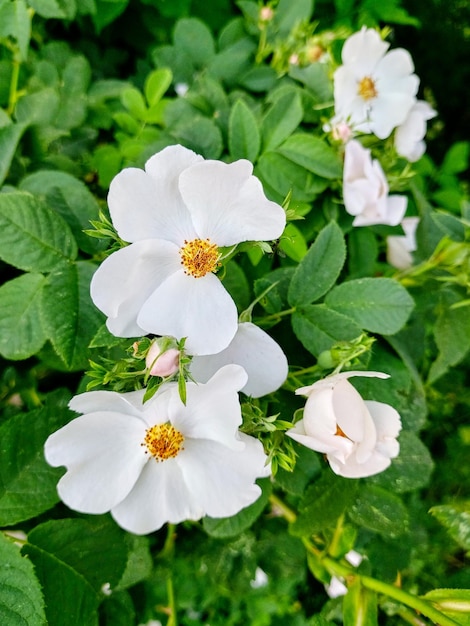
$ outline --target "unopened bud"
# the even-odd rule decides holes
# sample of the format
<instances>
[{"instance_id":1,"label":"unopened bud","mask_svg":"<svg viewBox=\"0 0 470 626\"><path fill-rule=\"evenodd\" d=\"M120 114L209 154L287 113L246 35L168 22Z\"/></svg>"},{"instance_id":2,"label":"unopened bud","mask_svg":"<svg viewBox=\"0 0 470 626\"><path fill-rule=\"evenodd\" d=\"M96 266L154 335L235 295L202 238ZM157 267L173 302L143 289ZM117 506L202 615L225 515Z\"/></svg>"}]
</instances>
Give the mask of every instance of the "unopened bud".
<instances>
[{"instance_id":1,"label":"unopened bud","mask_svg":"<svg viewBox=\"0 0 470 626\"><path fill-rule=\"evenodd\" d=\"M171 376L177 372L179 368L180 351L175 348L170 348L162 352L158 340L153 343L148 352L146 358L146 365L150 375L155 376L166 377Z\"/></svg>"},{"instance_id":2,"label":"unopened bud","mask_svg":"<svg viewBox=\"0 0 470 626\"><path fill-rule=\"evenodd\" d=\"M260 9L259 17L261 22L268 22L272 20L274 16L274 12L272 8L268 6L265 6Z\"/></svg>"}]
</instances>

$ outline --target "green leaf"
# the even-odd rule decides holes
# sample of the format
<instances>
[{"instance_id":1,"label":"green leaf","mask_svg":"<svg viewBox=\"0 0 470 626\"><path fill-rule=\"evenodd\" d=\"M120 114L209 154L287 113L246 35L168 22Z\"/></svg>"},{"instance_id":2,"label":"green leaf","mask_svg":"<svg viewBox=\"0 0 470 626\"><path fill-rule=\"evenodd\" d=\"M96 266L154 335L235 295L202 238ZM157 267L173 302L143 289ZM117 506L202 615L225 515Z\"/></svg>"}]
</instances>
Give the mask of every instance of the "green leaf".
<instances>
[{"instance_id":1,"label":"green leaf","mask_svg":"<svg viewBox=\"0 0 470 626\"><path fill-rule=\"evenodd\" d=\"M313 0L297 0L293 3L292 0L281 0L276 8L274 22L281 35L288 35L292 29L302 21L309 21L312 15L314 5Z\"/></svg>"},{"instance_id":2,"label":"green leaf","mask_svg":"<svg viewBox=\"0 0 470 626\"><path fill-rule=\"evenodd\" d=\"M77 252L77 247L69 227L63 219L30 194L21 192L0 194L0 258L6 262L20 269L28 271L46 272L51 270L66 260L75 259Z\"/></svg>"},{"instance_id":3,"label":"green leaf","mask_svg":"<svg viewBox=\"0 0 470 626\"><path fill-rule=\"evenodd\" d=\"M361 328L351 319L329 308L323 304L317 305L308 305L302 307L292 315L292 326L295 334L304 347L317 357L324 351L330 349L332 345L340 341L349 341L358 337L361 333Z\"/></svg>"},{"instance_id":4,"label":"green leaf","mask_svg":"<svg viewBox=\"0 0 470 626\"><path fill-rule=\"evenodd\" d=\"M203 518L203 528L211 537L222 538L234 537L249 528L256 520L260 516L267 504L272 490L272 485L269 478L259 479L259 484L262 489L262 494L253 504L243 509L235 515L227 518L221 518L217 519L208 517Z\"/></svg>"},{"instance_id":5,"label":"green leaf","mask_svg":"<svg viewBox=\"0 0 470 626\"><path fill-rule=\"evenodd\" d=\"M394 494L380 487L373 485L362 485L354 504L349 508L348 513L353 522L360 526L377 533L385 537L394 538L408 532L409 522L407 509L400 498Z\"/></svg>"},{"instance_id":6,"label":"green leaf","mask_svg":"<svg viewBox=\"0 0 470 626\"><path fill-rule=\"evenodd\" d=\"M100 242L86 235L83 231L90 228L90 221L99 219L99 204L93 195L85 184L67 172L42 170L28 176L21 181L20 190L29 192L44 201L60 215L69 225L80 248L84 251L93 254L104 246Z\"/></svg>"},{"instance_id":7,"label":"green leaf","mask_svg":"<svg viewBox=\"0 0 470 626\"><path fill-rule=\"evenodd\" d=\"M123 590L136 584L143 581L151 575L153 568L153 559L150 550L150 543L148 538L143 536L138 536L127 533L125 536L125 542L127 546L128 554L128 558L125 570L116 588L116 589Z\"/></svg>"},{"instance_id":8,"label":"green leaf","mask_svg":"<svg viewBox=\"0 0 470 626\"><path fill-rule=\"evenodd\" d=\"M20 59L24 62L27 57L29 44L31 33L31 17L28 11L26 3L22 0L16 0L13 2L7 2L0 5L0 37L7 39L9 37L16 39L20 53Z\"/></svg>"},{"instance_id":9,"label":"green leaf","mask_svg":"<svg viewBox=\"0 0 470 626\"><path fill-rule=\"evenodd\" d=\"M454 620L461 626L470 626L470 590L466 589L459 589L452 588L448 589L432 589L421 598L431 603L437 609Z\"/></svg>"},{"instance_id":10,"label":"green leaf","mask_svg":"<svg viewBox=\"0 0 470 626\"><path fill-rule=\"evenodd\" d=\"M121 591L119 592L113 592L111 596L105 598L100 607L100 623L103 626L128 626L132 624L137 624L134 605L130 594L126 591Z\"/></svg>"},{"instance_id":11,"label":"green leaf","mask_svg":"<svg viewBox=\"0 0 470 626\"><path fill-rule=\"evenodd\" d=\"M368 589L363 586L359 578L355 578L349 585L347 594L343 597L343 626L377 626L378 622L377 595L375 592Z\"/></svg>"},{"instance_id":12,"label":"green leaf","mask_svg":"<svg viewBox=\"0 0 470 626\"><path fill-rule=\"evenodd\" d=\"M262 122L263 151L273 150L289 137L298 126L302 120L303 114L303 110L299 93L296 91L288 90L290 91L280 97L275 101L266 114Z\"/></svg>"},{"instance_id":13,"label":"green leaf","mask_svg":"<svg viewBox=\"0 0 470 626\"><path fill-rule=\"evenodd\" d=\"M142 93L136 87L130 87L121 92L121 100L123 105L129 112L134 119L142 121L144 120L147 112L147 107Z\"/></svg>"},{"instance_id":14,"label":"green leaf","mask_svg":"<svg viewBox=\"0 0 470 626\"><path fill-rule=\"evenodd\" d=\"M174 35L174 41L175 47L180 48L187 53L195 65L200 66L206 65L214 56L215 52L215 47L213 38L210 30L202 21L196 18L182 18L176 24Z\"/></svg>"},{"instance_id":15,"label":"green leaf","mask_svg":"<svg viewBox=\"0 0 470 626\"><path fill-rule=\"evenodd\" d=\"M67 19L71 20L75 17L76 11L76 0L28 0L29 6L39 15L44 18Z\"/></svg>"},{"instance_id":16,"label":"green leaf","mask_svg":"<svg viewBox=\"0 0 470 626\"><path fill-rule=\"evenodd\" d=\"M289 303L293 306L299 306L308 304L318 299L331 289L336 281L344 264L346 256L346 248L342 231L336 222L330 222L319 234L307 253L298 266L293 276L288 295Z\"/></svg>"},{"instance_id":17,"label":"green leaf","mask_svg":"<svg viewBox=\"0 0 470 626\"><path fill-rule=\"evenodd\" d=\"M72 568L47 552L27 543L22 550L32 561L43 590L46 604L46 616L48 626L98 626L98 617L97 610L100 599L98 595L86 580Z\"/></svg>"},{"instance_id":18,"label":"green leaf","mask_svg":"<svg viewBox=\"0 0 470 626\"><path fill-rule=\"evenodd\" d=\"M167 68L161 68L153 71L147 76L144 87L144 93L149 107L156 105L161 99L170 86L173 78L171 70Z\"/></svg>"},{"instance_id":19,"label":"green leaf","mask_svg":"<svg viewBox=\"0 0 470 626\"><path fill-rule=\"evenodd\" d=\"M255 162L260 150L260 135L257 121L250 108L246 105L244 101L239 99L234 104L231 111L229 121L228 140L230 155L233 160L244 159Z\"/></svg>"},{"instance_id":20,"label":"green leaf","mask_svg":"<svg viewBox=\"0 0 470 626\"><path fill-rule=\"evenodd\" d=\"M98 34L103 28L115 20L120 15L123 13L129 3L129 0L94 0L96 8L95 12L92 13L92 20Z\"/></svg>"},{"instance_id":21,"label":"green leaf","mask_svg":"<svg viewBox=\"0 0 470 626\"><path fill-rule=\"evenodd\" d=\"M20 123L12 123L0 128L0 185L3 183L7 175L19 142L26 128L26 124Z\"/></svg>"},{"instance_id":22,"label":"green leaf","mask_svg":"<svg viewBox=\"0 0 470 626\"><path fill-rule=\"evenodd\" d=\"M325 302L329 307L355 320L360 327L369 331L386 335L391 335L399 331L405 324L414 306L414 301L403 286L393 279L381 277L377 278L363 278L349 281L333 288L326 297Z\"/></svg>"},{"instance_id":23,"label":"green leaf","mask_svg":"<svg viewBox=\"0 0 470 626\"><path fill-rule=\"evenodd\" d=\"M432 507L429 512L445 527L451 537L466 551L470 551L470 502L460 504L456 503L451 505L441 505Z\"/></svg>"},{"instance_id":24,"label":"green leaf","mask_svg":"<svg viewBox=\"0 0 470 626\"><path fill-rule=\"evenodd\" d=\"M84 577L98 593L105 584L109 584L112 590L118 584L127 564L128 550L125 539L126 535L109 516L104 515L82 519L51 520L37 526L28 534L28 542L54 556L62 562L67 564Z\"/></svg>"},{"instance_id":25,"label":"green leaf","mask_svg":"<svg viewBox=\"0 0 470 626\"><path fill-rule=\"evenodd\" d=\"M47 335L41 322L40 313L40 306L45 279L42 274L24 274L0 286L0 353L5 358L13 360L19 360L28 358L39 351L47 339Z\"/></svg>"},{"instance_id":26,"label":"green leaf","mask_svg":"<svg viewBox=\"0 0 470 626\"><path fill-rule=\"evenodd\" d=\"M441 173L447 175L451 174L452 175L458 174L463 172L468 168L470 153L470 142L466 141L458 141L450 147L445 156L441 169Z\"/></svg>"},{"instance_id":27,"label":"green leaf","mask_svg":"<svg viewBox=\"0 0 470 626\"><path fill-rule=\"evenodd\" d=\"M438 309L439 314L433 329L435 341L439 351L437 359L432 363L428 377L428 383L432 384L452 367L458 364L465 356L470 348L470 318L468 307L460 307L452 308L452 305L457 303L462 300L460 294L450 290L441 293Z\"/></svg>"},{"instance_id":28,"label":"green leaf","mask_svg":"<svg viewBox=\"0 0 470 626\"><path fill-rule=\"evenodd\" d=\"M322 177L329 179L341 178L342 174L342 165L338 155L326 142L319 138L308 134L294 134L285 141L277 150L281 154L293 162Z\"/></svg>"},{"instance_id":29,"label":"green leaf","mask_svg":"<svg viewBox=\"0 0 470 626\"><path fill-rule=\"evenodd\" d=\"M45 442L50 433L62 426L70 420L71 414L66 407L66 399L61 391L49 396L44 407L30 412L18 414L1 424L0 429L0 525L12 525L39 515L53 506L59 501L56 488L57 482L63 472L61 469L51 467L46 463L43 450Z\"/></svg>"},{"instance_id":30,"label":"green leaf","mask_svg":"<svg viewBox=\"0 0 470 626\"><path fill-rule=\"evenodd\" d=\"M305 202L310 202L327 187L327 180L319 177L300 166L294 163L276 152L264 152L258 160L257 170L257 174L262 180L264 184L272 188L279 195L279 202L283 202L287 195L291 192L293 200Z\"/></svg>"},{"instance_id":31,"label":"green leaf","mask_svg":"<svg viewBox=\"0 0 470 626\"><path fill-rule=\"evenodd\" d=\"M400 452L398 457L394 459L390 467L383 472L370 478L371 482L395 493L403 493L425 487L429 484L434 465L430 452L415 433L407 431L403 431L400 435L399 439L400 447Z\"/></svg>"},{"instance_id":32,"label":"green leaf","mask_svg":"<svg viewBox=\"0 0 470 626\"><path fill-rule=\"evenodd\" d=\"M348 235L348 267L351 278L357 278L374 275L377 258L379 250L376 238L372 230L365 228L354 228Z\"/></svg>"},{"instance_id":33,"label":"green leaf","mask_svg":"<svg viewBox=\"0 0 470 626\"><path fill-rule=\"evenodd\" d=\"M308 487L299 509L299 514L291 529L292 534L299 536L307 536L327 529L335 525L340 516L354 502L358 483L335 475L327 470L318 480Z\"/></svg>"},{"instance_id":34,"label":"green leaf","mask_svg":"<svg viewBox=\"0 0 470 626\"><path fill-rule=\"evenodd\" d=\"M66 368L70 370L86 369L90 355L88 346L103 322L103 316L94 305L91 300L89 292L90 281L96 267L88 262L79 262L75 264L65 264L50 274L44 288L41 306L41 318L44 327L55 351L62 360Z\"/></svg>"},{"instance_id":35,"label":"green leaf","mask_svg":"<svg viewBox=\"0 0 470 626\"><path fill-rule=\"evenodd\" d=\"M259 297L264 291L269 290L260 300L260 304L267 312L271 314L280 312L287 302L287 291L295 268L287 267L285 268L279 268L267 274L261 278L256 280L254 284L255 295Z\"/></svg>"},{"instance_id":36,"label":"green leaf","mask_svg":"<svg viewBox=\"0 0 470 626\"><path fill-rule=\"evenodd\" d=\"M172 135L185 146L203 156L207 159L216 159L220 157L223 149L223 143L221 131L212 120L201 117L192 120L171 130Z\"/></svg>"},{"instance_id":37,"label":"green leaf","mask_svg":"<svg viewBox=\"0 0 470 626\"><path fill-rule=\"evenodd\" d=\"M279 249L283 251L287 256L297 262L300 262L305 256L308 250L306 241L300 229L296 227L293 223L288 223L279 242Z\"/></svg>"},{"instance_id":38,"label":"green leaf","mask_svg":"<svg viewBox=\"0 0 470 626\"><path fill-rule=\"evenodd\" d=\"M34 573L34 569L30 561L21 555L18 548L0 532L0 622L6 626L45 626L44 602L38 580Z\"/></svg>"}]
</instances>

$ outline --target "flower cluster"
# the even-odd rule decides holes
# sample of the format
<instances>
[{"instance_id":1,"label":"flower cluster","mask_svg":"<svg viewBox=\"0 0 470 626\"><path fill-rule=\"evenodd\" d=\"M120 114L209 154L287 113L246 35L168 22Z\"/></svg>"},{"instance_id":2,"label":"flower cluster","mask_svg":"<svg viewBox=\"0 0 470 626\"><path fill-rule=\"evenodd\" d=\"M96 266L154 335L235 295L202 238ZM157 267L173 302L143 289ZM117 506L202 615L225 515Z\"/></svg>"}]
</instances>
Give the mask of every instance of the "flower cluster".
<instances>
[{"instance_id":1,"label":"flower cluster","mask_svg":"<svg viewBox=\"0 0 470 626\"><path fill-rule=\"evenodd\" d=\"M129 337L158 334L145 352L146 375L160 377L164 381L145 403L145 390L125 393L102 391L87 392L72 399L70 409L83 414L49 437L44 451L50 465L68 468L57 486L61 499L73 509L87 513L111 512L118 524L139 535L157 530L166 522L230 516L252 503L262 493L254 481L270 473L270 466L260 441L239 431L242 420L238 391L256 398L276 390L286 379L288 366L283 350L268 334L250 322L238 323L236 305L216 275L223 261L223 249L246 241L276 239L282 234L286 219L283 208L265 197L260 181L252 175L253 164L243 160L230 164L207 160L180 145L165 148L146 163L145 170L126 168L112 180L108 198L111 219L119 237L130 244L111 254L94 273L90 292L95 305L107 315L107 328L116 336ZM179 372L183 358L181 343L192 357L183 399L173 376ZM136 341L133 352L138 355L140 343Z\"/></svg>"},{"instance_id":2,"label":"flower cluster","mask_svg":"<svg viewBox=\"0 0 470 626\"><path fill-rule=\"evenodd\" d=\"M148 160L144 169L126 168L111 181L108 202L111 220L122 246L107 257L96 270L91 283L91 300L106 316L107 329L118 338L142 338L134 342L134 357L145 361L144 389L122 393L114 391L92 391L73 397L69 407L81 415L48 438L44 451L49 464L68 468L57 487L61 498L70 507L85 514L110 512L118 524L133 533L143 534L158 530L164 523L234 515L257 499L262 491L255 481L271 473L270 461L254 428L244 433L239 391L254 400L278 390L288 376L288 361L281 347L245 314L239 318L237 308L223 281L224 265L244 242L268 242L280 238L286 225L286 211L266 196L249 160L231 162L208 160L179 144L162 149ZM335 116L326 127L344 156L343 195L346 211L354 217L352 226L402 225L404 236L388 237L389 263L401 269L408 267L415 244L416 217L406 217L407 197L391 193L387 177L378 160L359 138L370 133L382 141L394 134L395 152L413 162L424 153L425 122L435 114L429 105L416 99L419 82L409 55L404 49L391 51L376 31L364 28L344 42L341 65L334 73ZM290 439L325 455L334 473L347 478L369 477L385 470L399 453L400 415L389 404L363 399L348 379L356 376L388 378L386 373L361 371L337 372L349 361L345 359L333 374L295 391L307 397L302 419L282 427ZM261 421L271 433L276 417Z\"/></svg>"},{"instance_id":3,"label":"flower cluster","mask_svg":"<svg viewBox=\"0 0 470 626\"><path fill-rule=\"evenodd\" d=\"M325 127L333 136L346 144L343 183L343 195L346 211L354 216L353 226L362 226L376 224L399 225L404 217L407 206L407 198L401 195L388 196L389 188L385 174L379 162L371 157L371 151L365 149L355 136L373 134L380 140L384 140L394 134L393 140L396 153L411 162L418 160L425 151L424 137L426 133L426 122L437 114L428 103L417 99L419 79L414 73L414 65L408 52L403 49L388 50L389 46L376 30L363 27L361 31L354 34L345 41L342 51L342 64L334 73L335 116Z\"/></svg>"}]
</instances>

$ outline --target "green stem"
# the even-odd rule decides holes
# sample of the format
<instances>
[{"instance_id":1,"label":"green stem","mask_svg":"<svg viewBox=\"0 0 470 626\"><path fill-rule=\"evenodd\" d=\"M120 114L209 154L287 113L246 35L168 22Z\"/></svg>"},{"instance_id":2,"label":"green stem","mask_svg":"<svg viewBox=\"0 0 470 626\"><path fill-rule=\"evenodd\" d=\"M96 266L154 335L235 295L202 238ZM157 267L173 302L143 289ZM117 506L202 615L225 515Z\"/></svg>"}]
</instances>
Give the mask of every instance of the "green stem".
<instances>
[{"instance_id":1,"label":"green stem","mask_svg":"<svg viewBox=\"0 0 470 626\"><path fill-rule=\"evenodd\" d=\"M166 583L169 608L169 617L167 622L167 626L178 626L175 597L173 582L171 575L167 579Z\"/></svg>"},{"instance_id":2,"label":"green stem","mask_svg":"<svg viewBox=\"0 0 470 626\"><path fill-rule=\"evenodd\" d=\"M272 320L278 320L278 319L292 314L296 311L296 307L295 307L290 308L290 309L282 311L257 319L257 323L262 324L265 322L268 322Z\"/></svg>"},{"instance_id":3,"label":"green stem","mask_svg":"<svg viewBox=\"0 0 470 626\"><path fill-rule=\"evenodd\" d=\"M317 548L308 540L308 539L303 538L303 542L307 550L317 557L331 574L339 576L347 579L358 578L363 586L367 588L394 599L402 604L415 610L440 626L458 626L458 623L433 607L430 603L395 586L367 576L359 574L354 569L327 556ZM281 511L286 520L291 523L296 520L296 513L291 509L277 496L273 494L270 497L270 501L277 509Z\"/></svg>"},{"instance_id":4,"label":"green stem","mask_svg":"<svg viewBox=\"0 0 470 626\"><path fill-rule=\"evenodd\" d=\"M18 93L17 91L19 79L20 66L20 62L17 57L17 53L15 53L13 58L12 65L12 71L10 83L9 96L7 112L10 117L14 111L18 97Z\"/></svg>"}]
</instances>

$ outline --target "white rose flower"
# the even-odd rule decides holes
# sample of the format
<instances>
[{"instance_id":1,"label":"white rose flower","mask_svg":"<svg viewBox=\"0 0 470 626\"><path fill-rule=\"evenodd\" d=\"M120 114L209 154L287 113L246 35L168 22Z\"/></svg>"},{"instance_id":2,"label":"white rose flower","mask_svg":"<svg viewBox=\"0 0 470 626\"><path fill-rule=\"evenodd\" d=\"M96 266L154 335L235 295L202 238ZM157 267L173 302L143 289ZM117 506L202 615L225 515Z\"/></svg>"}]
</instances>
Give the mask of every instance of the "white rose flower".
<instances>
[{"instance_id":1,"label":"white rose flower","mask_svg":"<svg viewBox=\"0 0 470 626\"><path fill-rule=\"evenodd\" d=\"M165 522L176 523L186 520L197 520L206 514L215 518L232 516L256 500L262 492L254 480L269 474L265 453L259 440L239 432L238 428L242 421L237 391L246 383L246 374L240 366L230 365L219 370L207 384L187 383L187 405L181 402L176 383L167 383L146 403L142 404L144 390L122 394L105 391L89 392L73 397L69 408L83 414L50 436L45 445L46 461L53 466L66 466L67 471L57 484L60 498L71 508L84 513L101 514L109 511L120 526L136 534L145 534L158 530Z\"/></svg>"},{"instance_id":2,"label":"white rose flower","mask_svg":"<svg viewBox=\"0 0 470 626\"><path fill-rule=\"evenodd\" d=\"M417 247L416 240L416 230L420 220L420 217L406 217L402 220L401 225L405 234L404 235L390 236L386 237L387 249L387 260L389 264L401 270L404 270L412 266L413 260L411 253L415 251Z\"/></svg>"},{"instance_id":3,"label":"white rose flower","mask_svg":"<svg viewBox=\"0 0 470 626\"><path fill-rule=\"evenodd\" d=\"M405 50L400 48L387 52L389 44L383 41L377 31L363 27L361 31L354 34L345 41L342 51L343 64L334 72L334 89L335 111L337 115L364 132L373 133L382 140L388 137L394 128L404 122L414 102L419 85L419 78L413 73L414 67L410 54Z\"/></svg>"},{"instance_id":4,"label":"white rose flower","mask_svg":"<svg viewBox=\"0 0 470 626\"><path fill-rule=\"evenodd\" d=\"M186 347L190 354L212 354L224 349L231 341L237 329L237 311L233 300L215 275L220 261L219 247L232 246L244 241L277 239L282 233L285 225L285 212L280 206L265 197L260 181L252 175L253 164L243 159L231 164L205 159L180 145L166 148L146 161L145 171L135 168L124 169L111 182L108 201L112 221L120 237L131 244L110 255L97 270L91 282L91 295L95 305L108 316L107 325L113 335L125 337L141 336L149 333L174 336L177 340L187 336Z\"/></svg>"},{"instance_id":5,"label":"white rose flower","mask_svg":"<svg viewBox=\"0 0 470 626\"><path fill-rule=\"evenodd\" d=\"M425 101L417 101L413 106L405 120L395 131L394 142L397 153L412 162L419 160L426 150L426 146L423 140L425 136L427 128L426 122L437 115L436 111Z\"/></svg>"},{"instance_id":6,"label":"white rose flower","mask_svg":"<svg viewBox=\"0 0 470 626\"><path fill-rule=\"evenodd\" d=\"M376 159L372 159L370 150L364 148L358 140L350 140L345 147L345 152L343 178L343 197L346 210L349 214L355 216L352 226L364 226L376 224L398 225L404 217L407 205L407 197L400 195L388 195L389 187L381 165Z\"/></svg>"},{"instance_id":7,"label":"white rose flower","mask_svg":"<svg viewBox=\"0 0 470 626\"><path fill-rule=\"evenodd\" d=\"M316 382L310 386L298 389L295 393L307 396L303 418L285 434L307 447L325 454L332 469L338 475L349 478L357 478L370 476L385 470L399 453L399 445L397 437L401 429L401 421L398 412L387 404L374 401L365 401L347 379L354 376L389 378L387 374L376 372L351 371L337 374Z\"/></svg>"},{"instance_id":8,"label":"white rose flower","mask_svg":"<svg viewBox=\"0 0 470 626\"><path fill-rule=\"evenodd\" d=\"M205 382L222 366L232 363L240 365L244 368L248 375L248 380L245 386L241 389L245 394L255 398L268 394L278 389L286 380L288 372L287 358L279 345L264 331L251 322L239 323L235 336L227 348L217 354L194 357L191 364L190 371L195 380Z\"/></svg>"}]
</instances>

